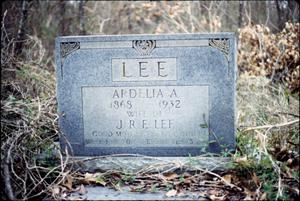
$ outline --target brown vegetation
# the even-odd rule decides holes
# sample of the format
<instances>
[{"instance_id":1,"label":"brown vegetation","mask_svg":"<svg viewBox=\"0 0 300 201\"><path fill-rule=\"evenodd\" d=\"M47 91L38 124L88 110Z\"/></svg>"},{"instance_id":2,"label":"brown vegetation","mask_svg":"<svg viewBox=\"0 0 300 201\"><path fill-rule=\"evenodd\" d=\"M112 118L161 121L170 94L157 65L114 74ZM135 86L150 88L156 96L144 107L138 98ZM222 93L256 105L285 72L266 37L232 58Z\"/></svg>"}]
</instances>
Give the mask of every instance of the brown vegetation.
<instances>
[{"instance_id":1,"label":"brown vegetation","mask_svg":"<svg viewBox=\"0 0 300 201\"><path fill-rule=\"evenodd\" d=\"M271 33L269 28L263 25L249 25L241 29L239 33L238 62L240 73L245 73L249 75L262 76L266 76L275 82L279 82L284 83L285 86L293 92L298 92L300 85L300 63L299 50L300 28L300 24L298 23L294 24L287 22L284 29L277 34Z\"/></svg>"},{"instance_id":2,"label":"brown vegetation","mask_svg":"<svg viewBox=\"0 0 300 201\"><path fill-rule=\"evenodd\" d=\"M95 175L89 175L89 179L83 174L74 175L68 163L68 154L64 158L56 143L59 137L56 108L54 62L54 38L59 35L76 35L81 33L99 34L157 33L237 31L238 37L238 65L239 69L238 92L238 148L233 156L233 170L226 172L211 172L199 171L194 175L185 174L179 175L170 173L162 175L157 174L153 175L141 173L128 177L125 173L112 171L101 175L98 185L112 186L121 181L136 190L153 190L152 184L159 183L155 188L166 188L166 183L161 182L163 178L174 185L167 195L173 196L198 185L211 185L209 191L201 196L212 199L227 200L248 198L293 200L299 198L299 80L299 23L294 22L299 18L299 4L295 1L241 2L209 2L98 2L86 1L75 2L61 1L5 1L2 5L1 20L1 177L4 184L1 190L1 199L34 199L49 196L58 199L75 189L83 191L75 186L83 182L98 183L92 181ZM139 186L142 179L147 183L144 187ZM200 178L208 183L201 183ZM222 155L230 155L225 151Z\"/></svg>"}]
</instances>

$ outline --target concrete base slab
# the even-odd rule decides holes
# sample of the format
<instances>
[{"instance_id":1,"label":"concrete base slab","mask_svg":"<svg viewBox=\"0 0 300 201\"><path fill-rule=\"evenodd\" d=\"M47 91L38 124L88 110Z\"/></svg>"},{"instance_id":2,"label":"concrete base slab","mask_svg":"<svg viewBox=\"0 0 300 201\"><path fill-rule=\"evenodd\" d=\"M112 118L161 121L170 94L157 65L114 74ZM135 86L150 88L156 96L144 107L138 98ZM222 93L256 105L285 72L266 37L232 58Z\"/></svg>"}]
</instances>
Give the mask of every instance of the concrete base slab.
<instances>
[{"instance_id":1,"label":"concrete base slab","mask_svg":"<svg viewBox=\"0 0 300 201\"><path fill-rule=\"evenodd\" d=\"M136 157L130 156L102 156L100 157L74 157L70 158L70 163L74 166L72 167L76 169L83 172L92 172L114 170L119 171L136 173L139 172L171 172L177 170L187 171L206 170L210 171L217 170L225 170L231 162L230 158L216 157L159 157L137 156Z\"/></svg>"},{"instance_id":2,"label":"concrete base slab","mask_svg":"<svg viewBox=\"0 0 300 201\"><path fill-rule=\"evenodd\" d=\"M113 189L97 186L86 186L87 193L83 195L81 195L77 193L73 193L69 196L66 198L69 200L123 200L204 200L208 200L202 197L199 197L199 193L195 192L187 192L181 197L167 197L165 191L151 192L142 193L136 192L130 192L128 187L125 187L120 190L122 191L117 191Z\"/></svg>"}]
</instances>

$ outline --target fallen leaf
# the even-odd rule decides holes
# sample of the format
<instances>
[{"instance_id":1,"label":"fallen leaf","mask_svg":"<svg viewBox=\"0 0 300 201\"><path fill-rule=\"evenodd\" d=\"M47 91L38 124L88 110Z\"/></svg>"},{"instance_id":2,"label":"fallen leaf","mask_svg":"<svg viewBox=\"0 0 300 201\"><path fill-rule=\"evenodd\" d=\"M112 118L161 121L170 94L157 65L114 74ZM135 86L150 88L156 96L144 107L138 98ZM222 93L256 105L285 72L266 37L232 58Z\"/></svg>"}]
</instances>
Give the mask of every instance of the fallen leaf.
<instances>
[{"instance_id":1,"label":"fallen leaf","mask_svg":"<svg viewBox=\"0 0 300 201\"><path fill-rule=\"evenodd\" d=\"M235 158L235 162L238 163L243 163L247 162L247 156L243 156L245 157L239 157Z\"/></svg>"},{"instance_id":2,"label":"fallen leaf","mask_svg":"<svg viewBox=\"0 0 300 201\"><path fill-rule=\"evenodd\" d=\"M59 186L55 186L51 189L52 195L52 197L57 198L60 193L60 187Z\"/></svg>"},{"instance_id":3,"label":"fallen leaf","mask_svg":"<svg viewBox=\"0 0 300 201\"><path fill-rule=\"evenodd\" d=\"M167 197L172 197L176 195L177 194L177 190L171 189L173 190L168 191L166 194Z\"/></svg>"},{"instance_id":4,"label":"fallen leaf","mask_svg":"<svg viewBox=\"0 0 300 201\"><path fill-rule=\"evenodd\" d=\"M208 196L210 197L209 198L212 200L219 200L217 201L222 200L220 201L224 200L224 199L226 195L221 196L217 196L213 194Z\"/></svg>"},{"instance_id":5,"label":"fallen leaf","mask_svg":"<svg viewBox=\"0 0 300 201\"><path fill-rule=\"evenodd\" d=\"M251 191L246 188L245 187L246 198L245 196L244 200L255 200L256 196L256 193Z\"/></svg>"},{"instance_id":6,"label":"fallen leaf","mask_svg":"<svg viewBox=\"0 0 300 201\"><path fill-rule=\"evenodd\" d=\"M228 183L231 184L232 180L232 175L231 174L227 174L221 177Z\"/></svg>"},{"instance_id":7,"label":"fallen leaf","mask_svg":"<svg viewBox=\"0 0 300 201\"><path fill-rule=\"evenodd\" d=\"M89 173L85 173L84 178L84 182L90 184L92 182L96 182L96 178L95 178L94 174Z\"/></svg>"},{"instance_id":8,"label":"fallen leaf","mask_svg":"<svg viewBox=\"0 0 300 201\"><path fill-rule=\"evenodd\" d=\"M293 159L291 158L290 157L287 161L287 165L291 165L293 163Z\"/></svg>"},{"instance_id":9,"label":"fallen leaf","mask_svg":"<svg viewBox=\"0 0 300 201\"><path fill-rule=\"evenodd\" d=\"M172 180L178 177L179 176L175 173L166 173L163 175L166 180Z\"/></svg>"},{"instance_id":10,"label":"fallen leaf","mask_svg":"<svg viewBox=\"0 0 300 201\"><path fill-rule=\"evenodd\" d=\"M134 192L142 192L146 191L145 185L143 184L142 184L138 186L131 186L130 188L131 190L129 191Z\"/></svg>"},{"instance_id":11,"label":"fallen leaf","mask_svg":"<svg viewBox=\"0 0 300 201\"><path fill-rule=\"evenodd\" d=\"M252 174L252 178L255 183L257 187L260 186L260 181L255 172Z\"/></svg>"},{"instance_id":12,"label":"fallen leaf","mask_svg":"<svg viewBox=\"0 0 300 201\"><path fill-rule=\"evenodd\" d=\"M87 191L84 186L85 185L81 184L79 189L78 193L82 195L87 193Z\"/></svg>"},{"instance_id":13,"label":"fallen leaf","mask_svg":"<svg viewBox=\"0 0 300 201\"><path fill-rule=\"evenodd\" d=\"M207 192L201 192L197 194L199 197L207 197ZM194 196L196 196L195 194Z\"/></svg>"},{"instance_id":14,"label":"fallen leaf","mask_svg":"<svg viewBox=\"0 0 300 201\"><path fill-rule=\"evenodd\" d=\"M105 186L106 184L106 183L103 179L102 177L97 177L95 183L98 184L102 184L100 185Z\"/></svg>"},{"instance_id":15,"label":"fallen leaf","mask_svg":"<svg viewBox=\"0 0 300 201\"><path fill-rule=\"evenodd\" d=\"M189 195L185 194L187 193L181 192L176 195L179 197L187 197Z\"/></svg>"},{"instance_id":16,"label":"fallen leaf","mask_svg":"<svg viewBox=\"0 0 300 201\"><path fill-rule=\"evenodd\" d=\"M89 184L91 183L102 184L100 185L105 186L106 184L106 183L102 177L102 175L98 173L93 174L89 173L85 173L84 182Z\"/></svg>"},{"instance_id":17,"label":"fallen leaf","mask_svg":"<svg viewBox=\"0 0 300 201\"><path fill-rule=\"evenodd\" d=\"M112 172L110 175L114 178L116 179L120 179L123 177L119 174L121 173L116 172Z\"/></svg>"},{"instance_id":18,"label":"fallen leaf","mask_svg":"<svg viewBox=\"0 0 300 201\"><path fill-rule=\"evenodd\" d=\"M201 192L198 194L198 198L201 197L207 197L207 196L206 192ZM195 197L196 197L196 196L195 195Z\"/></svg>"},{"instance_id":19,"label":"fallen leaf","mask_svg":"<svg viewBox=\"0 0 300 201\"><path fill-rule=\"evenodd\" d=\"M191 184L192 182L190 178L186 178L185 180L184 178L184 183L187 184Z\"/></svg>"},{"instance_id":20,"label":"fallen leaf","mask_svg":"<svg viewBox=\"0 0 300 201\"><path fill-rule=\"evenodd\" d=\"M184 172L183 175L186 179L186 177L191 177L192 175L186 172Z\"/></svg>"},{"instance_id":21,"label":"fallen leaf","mask_svg":"<svg viewBox=\"0 0 300 201\"><path fill-rule=\"evenodd\" d=\"M266 200L267 196L267 193L265 192L260 196L259 200L264 201L262 200Z\"/></svg>"},{"instance_id":22,"label":"fallen leaf","mask_svg":"<svg viewBox=\"0 0 300 201\"><path fill-rule=\"evenodd\" d=\"M219 200L217 201L221 200L224 200L226 196L226 194L224 194L217 189L211 189L213 190L209 190L207 194L208 195L206 196L212 200Z\"/></svg>"},{"instance_id":23,"label":"fallen leaf","mask_svg":"<svg viewBox=\"0 0 300 201\"><path fill-rule=\"evenodd\" d=\"M72 176L68 175L67 175L65 183L64 182L63 186L67 187L68 190L72 190L73 178Z\"/></svg>"}]
</instances>

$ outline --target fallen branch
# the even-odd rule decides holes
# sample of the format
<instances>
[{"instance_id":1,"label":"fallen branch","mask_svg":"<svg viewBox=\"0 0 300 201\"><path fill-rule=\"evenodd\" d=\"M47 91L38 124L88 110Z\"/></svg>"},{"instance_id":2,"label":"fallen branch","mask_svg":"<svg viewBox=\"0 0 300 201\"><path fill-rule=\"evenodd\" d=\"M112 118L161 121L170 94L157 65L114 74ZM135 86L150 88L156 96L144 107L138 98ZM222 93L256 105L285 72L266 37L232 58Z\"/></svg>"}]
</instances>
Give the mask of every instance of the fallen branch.
<instances>
[{"instance_id":1,"label":"fallen branch","mask_svg":"<svg viewBox=\"0 0 300 201\"><path fill-rule=\"evenodd\" d=\"M3 169L4 173L3 177L5 185L5 190L9 199L11 200L15 200L16 199L11 185L11 178L9 168L9 163L11 155L11 151L14 145L12 138L9 139L10 143L10 146L8 150L6 155L5 160L2 165L3 165Z\"/></svg>"}]
</instances>

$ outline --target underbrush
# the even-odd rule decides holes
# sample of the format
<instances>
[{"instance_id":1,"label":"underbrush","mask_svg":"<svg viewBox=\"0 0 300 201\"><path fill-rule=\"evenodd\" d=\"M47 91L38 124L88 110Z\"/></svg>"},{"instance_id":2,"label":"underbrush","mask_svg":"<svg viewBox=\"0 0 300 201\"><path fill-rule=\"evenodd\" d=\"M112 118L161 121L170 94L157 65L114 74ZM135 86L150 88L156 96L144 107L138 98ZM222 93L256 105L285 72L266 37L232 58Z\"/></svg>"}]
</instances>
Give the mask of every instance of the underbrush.
<instances>
[{"instance_id":1,"label":"underbrush","mask_svg":"<svg viewBox=\"0 0 300 201\"><path fill-rule=\"evenodd\" d=\"M55 81L55 77L54 73L48 70L46 63L48 62L43 56L43 49L40 42L37 38L30 37L25 44L27 48L24 51L22 57L17 57L12 54L13 41L7 40L5 52L2 52L1 59L2 63L1 74L1 139L2 143L1 148L1 175L4 186L1 190L2 200L11 199L29 199L45 195L50 185L59 182L63 172L63 168L60 164L60 159L53 158L52 153L47 156L43 156L50 148L55 146L54 142L58 140L58 133L57 122L58 116L56 112ZM41 157L48 160L42 166L39 160Z\"/></svg>"},{"instance_id":2,"label":"underbrush","mask_svg":"<svg viewBox=\"0 0 300 201\"><path fill-rule=\"evenodd\" d=\"M241 172L250 172L257 175L259 186L256 186L263 195L269 200L279 199L284 200L296 199L299 195L298 187L299 183L299 177L298 173L299 169L299 104L298 97L293 96L284 88L279 85L272 84L271 80L264 77L244 76L240 77L237 88L238 94L237 100L238 104L238 113L239 129L237 137L237 151L234 157L235 159L234 167Z\"/></svg>"},{"instance_id":3,"label":"underbrush","mask_svg":"<svg viewBox=\"0 0 300 201\"><path fill-rule=\"evenodd\" d=\"M300 86L300 58L299 54L300 27L300 23L294 23L286 22L283 30L278 33L271 33L269 28L267 26L258 24L254 25L247 25L239 30L238 59L239 72L249 75L262 76L266 76L273 82L279 83L283 85L293 93L298 93Z\"/></svg>"}]
</instances>

